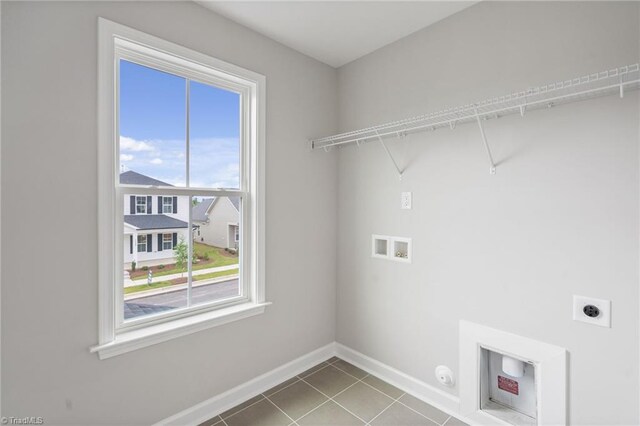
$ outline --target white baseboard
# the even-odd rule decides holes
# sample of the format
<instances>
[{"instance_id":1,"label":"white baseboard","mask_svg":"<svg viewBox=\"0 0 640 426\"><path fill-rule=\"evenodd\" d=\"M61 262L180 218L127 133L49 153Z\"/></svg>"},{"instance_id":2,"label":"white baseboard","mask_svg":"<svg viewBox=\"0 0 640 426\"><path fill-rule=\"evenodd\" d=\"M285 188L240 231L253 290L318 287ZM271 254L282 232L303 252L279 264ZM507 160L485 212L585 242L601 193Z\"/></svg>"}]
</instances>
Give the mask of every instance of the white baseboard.
<instances>
[{"instance_id":1,"label":"white baseboard","mask_svg":"<svg viewBox=\"0 0 640 426\"><path fill-rule=\"evenodd\" d=\"M460 402L457 396L452 395L385 364L367 356L346 346L336 342L336 356L395 386L413 396L433 406L450 415L454 416L467 423L472 424L469 419L462 415L460 411Z\"/></svg>"},{"instance_id":2,"label":"white baseboard","mask_svg":"<svg viewBox=\"0 0 640 426\"><path fill-rule=\"evenodd\" d=\"M195 425L203 422L241 403L246 401L333 356L337 356L435 407L468 423L472 424L469 420L460 414L459 404L459 398L445 392L339 343L333 342L272 370L238 386L165 419L158 422L153 426Z\"/></svg>"},{"instance_id":3,"label":"white baseboard","mask_svg":"<svg viewBox=\"0 0 640 426\"><path fill-rule=\"evenodd\" d=\"M245 401L258 395L300 373L335 355L335 342L327 345L302 356L225 392L211 398L159 422L154 426L187 425L197 425Z\"/></svg>"}]
</instances>

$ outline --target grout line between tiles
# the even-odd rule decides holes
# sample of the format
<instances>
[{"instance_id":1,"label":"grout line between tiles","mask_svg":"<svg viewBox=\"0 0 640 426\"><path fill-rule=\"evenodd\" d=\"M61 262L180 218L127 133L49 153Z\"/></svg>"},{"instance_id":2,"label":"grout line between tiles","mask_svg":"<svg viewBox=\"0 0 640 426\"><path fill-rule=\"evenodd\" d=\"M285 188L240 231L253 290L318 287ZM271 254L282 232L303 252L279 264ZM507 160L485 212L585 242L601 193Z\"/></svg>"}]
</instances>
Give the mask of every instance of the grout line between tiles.
<instances>
[{"instance_id":1,"label":"grout line between tiles","mask_svg":"<svg viewBox=\"0 0 640 426\"><path fill-rule=\"evenodd\" d=\"M251 407L264 399L268 399L264 392L258 395L263 397L250 405L241 409L226 417L227 419L234 416L239 413ZM303 379L298 375L291 377L298 379L296 381L282 388L270 395L270 397L293 385ZM318 371L320 371L327 367L331 364L326 361L324 361L318 365L322 364L322 363L327 364L310 374L308 375L314 374ZM224 422L225 418L224 419L221 414L220 417L222 419L226 426L228 426L226 422ZM274 402L268 401L272 403ZM337 360L333 361L336 362ZM286 379L289 380L291 379Z\"/></svg>"},{"instance_id":2,"label":"grout line between tiles","mask_svg":"<svg viewBox=\"0 0 640 426\"><path fill-rule=\"evenodd\" d=\"M326 361L322 363L326 364L325 365L318 369L310 373L303 377L308 377L332 365ZM303 378L300 374L302 374L306 372L306 371L294 376L302 380ZM317 364L320 365L322 364ZM313 368L315 367L310 367Z\"/></svg>"},{"instance_id":3,"label":"grout line between tiles","mask_svg":"<svg viewBox=\"0 0 640 426\"><path fill-rule=\"evenodd\" d=\"M251 404L226 417L226 419L230 418L243 411L262 401L262 399L268 399L266 395L262 393L258 395L262 397L262 398ZM298 375L291 377L293 378L297 378L298 379L294 382L277 391L270 395L271 396L272 396L289 387L293 385L299 381L302 381L302 378ZM331 364L326 361L321 362L323 363L317 364L319 365L324 363L326 365L310 374L309 375L313 374L326 368L331 365ZM223 418L221 414L220 417L226 426L228 426L224 418ZM339 359L337 359L332 362L335 362ZM269 400L269 403L270 401L273 405L273 402ZM233 406L231 409L234 408Z\"/></svg>"},{"instance_id":4,"label":"grout line between tiles","mask_svg":"<svg viewBox=\"0 0 640 426\"><path fill-rule=\"evenodd\" d=\"M444 422L442 425L443 426L445 426L449 421L450 420L454 417L453 416L449 416Z\"/></svg>"},{"instance_id":5,"label":"grout line between tiles","mask_svg":"<svg viewBox=\"0 0 640 426\"><path fill-rule=\"evenodd\" d=\"M296 418L296 423L299 419L300 420L312 412L318 409L332 400L328 399L327 399L320 404L309 411L301 416L297 419Z\"/></svg>"},{"instance_id":6,"label":"grout line between tiles","mask_svg":"<svg viewBox=\"0 0 640 426\"><path fill-rule=\"evenodd\" d=\"M261 398L255 402L235 412L231 415L230 415L225 418L224 419L221 414L220 416L223 420L223 421L232 417L249 408L260 402L265 398L263 394L258 394L263 398ZM226 426L226 421L225 424Z\"/></svg>"},{"instance_id":7,"label":"grout line between tiles","mask_svg":"<svg viewBox=\"0 0 640 426\"><path fill-rule=\"evenodd\" d=\"M398 403L411 410L432 422L438 425L442 426L452 417L450 416L441 424L437 421L433 419L432 419L409 406L405 404L401 401L397 401ZM434 408L436 408L429 404L425 402L425 404L429 405ZM401 398L403 397L402 396L406 395L406 393L400 397Z\"/></svg>"},{"instance_id":8,"label":"grout line between tiles","mask_svg":"<svg viewBox=\"0 0 640 426\"><path fill-rule=\"evenodd\" d=\"M361 379L357 379L357 378L343 371L336 368L338 370L356 379L357 381L347 387L333 396L331 397L320 390L302 378L301 380L306 383L314 389L319 392L340 407L354 416L358 419L362 421L366 424L366 421L361 418L338 402L333 399L350 388L361 382L365 378L369 376L369 374ZM304 414L306 415L310 413ZM313 411L316 409L312 410Z\"/></svg>"},{"instance_id":9,"label":"grout line between tiles","mask_svg":"<svg viewBox=\"0 0 640 426\"><path fill-rule=\"evenodd\" d=\"M267 397L265 395L265 399L269 402L280 411L295 424L296 422L293 418L289 416L286 412L279 407L272 401Z\"/></svg>"},{"instance_id":10,"label":"grout line between tiles","mask_svg":"<svg viewBox=\"0 0 640 426\"><path fill-rule=\"evenodd\" d=\"M441 426L444 426L446 422L450 419L451 415L444 423L441 424L435 420L428 417L414 409L405 404L401 401L398 400L408 393L404 392L395 401L414 412L434 423ZM363 381L366 377L366 376L360 381L365 385L392 399L394 399L393 397L387 394L368 383ZM367 375L378 378L370 374ZM333 368L338 368L337 366ZM426 403L424 404L431 405ZM347 374L349 373L344 372Z\"/></svg>"},{"instance_id":11,"label":"grout line between tiles","mask_svg":"<svg viewBox=\"0 0 640 426\"><path fill-rule=\"evenodd\" d=\"M404 393L394 400L385 408L368 422L367 422L365 426L369 426L374 420L382 414L401 398L407 393Z\"/></svg>"},{"instance_id":12,"label":"grout line between tiles","mask_svg":"<svg viewBox=\"0 0 640 426\"><path fill-rule=\"evenodd\" d=\"M405 392L395 399L389 395L373 386L363 380L370 376L377 377L367 373L367 375L359 379L346 371L332 365L341 360L340 358L336 358L333 362L323 361L325 365L309 374L303 378L298 375L294 376L297 380L271 394L268 397L265 393L259 394L262 398L248 406L241 409L231 415L224 418L220 415L223 425L228 426L225 420L230 418L249 408L265 399L286 415L292 422L289 426L293 425L298 426L297 421L329 402L330 400L363 422L367 425L385 411L396 402L434 423L439 424L438 422L432 419L403 403L400 398L408 394ZM364 420L335 400L333 399L358 383L361 383L394 400L388 406L369 422L365 422ZM275 395L301 381L304 382L320 393L328 399L319 405L295 420L274 403L269 397ZM357 380L357 381L347 387L333 396L331 398L304 379L314 374L323 370L330 366ZM453 416L449 416L440 426L445 426Z\"/></svg>"},{"instance_id":13,"label":"grout line between tiles","mask_svg":"<svg viewBox=\"0 0 640 426\"><path fill-rule=\"evenodd\" d=\"M266 393L262 393L261 395L266 398L271 396L275 395L299 382L301 380L298 376L294 376L297 380L282 388L278 390L267 396Z\"/></svg>"}]
</instances>

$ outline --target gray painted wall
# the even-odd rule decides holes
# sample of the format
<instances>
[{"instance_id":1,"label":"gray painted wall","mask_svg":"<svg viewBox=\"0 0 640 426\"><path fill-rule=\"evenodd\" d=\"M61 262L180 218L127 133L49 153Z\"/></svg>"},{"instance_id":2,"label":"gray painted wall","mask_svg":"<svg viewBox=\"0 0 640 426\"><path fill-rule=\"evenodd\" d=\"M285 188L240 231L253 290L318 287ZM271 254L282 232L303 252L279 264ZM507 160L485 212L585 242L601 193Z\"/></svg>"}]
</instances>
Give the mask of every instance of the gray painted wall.
<instances>
[{"instance_id":1,"label":"gray painted wall","mask_svg":"<svg viewBox=\"0 0 640 426\"><path fill-rule=\"evenodd\" d=\"M638 355L639 108L637 92L621 100L615 97L558 107L553 111L530 112L524 119L512 116L486 122L486 134L499 164L496 176L490 176L478 129L472 125L411 136L404 142L392 142L389 147L407 169L402 183L378 143L346 148L339 153L338 341L437 387L433 368L442 363L458 371L458 320L465 319L565 347L570 351L570 408L572 424L638 424ZM557 3L483 2L339 69L340 128L344 131L450 107L585 73L637 62L640 55L639 3ZM571 320L573 293L613 300L613 327L607 330ZM372 233L413 237L414 258L411 265L370 258L370 239ZM413 210L400 210L400 191L413 191ZM458 389L442 389L457 395Z\"/></svg>"},{"instance_id":2,"label":"gray painted wall","mask_svg":"<svg viewBox=\"0 0 640 426\"><path fill-rule=\"evenodd\" d=\"M2 398L3 416L44 416L48 424L148 424L175 413L335 340L336 156L311 153L304 141L312 136L336 131L336 71L214 14L192 2L79 2L57 3L2 2L2 110L3 114L2 203ZM267 78L267 299L273 303L264 314L102 361L87 350L98 341L97 326L96 67L96 26L98 15L264 74ZM285 240L274 237L285 232L291 236ZM298 202L290 205L291 194L295 194ZM46 221L41 207L46 206Z\"/></svg>"}]
</instances>

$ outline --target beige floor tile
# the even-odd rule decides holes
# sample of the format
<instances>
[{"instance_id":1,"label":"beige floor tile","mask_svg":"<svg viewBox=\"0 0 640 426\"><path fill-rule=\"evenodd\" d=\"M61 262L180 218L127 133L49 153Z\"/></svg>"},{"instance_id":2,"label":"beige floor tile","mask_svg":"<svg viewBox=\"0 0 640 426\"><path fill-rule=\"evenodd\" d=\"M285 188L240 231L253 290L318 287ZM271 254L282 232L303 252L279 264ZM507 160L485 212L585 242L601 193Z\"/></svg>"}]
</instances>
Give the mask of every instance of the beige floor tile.
<instances>
[{"instance_id":1,"label":"beige floor tile","mask_svg":"<svg viewBox=\"0 0 640 426\"><path fill-rule=\"evenodd\" d=\"M264 394L262 395L269 396L279 391L296 382L299 381L299 377L294 377L270 389L263 393Z\"/></svg>"},{"instance_id":2,"label":"beige floor tile","mask_svg":"<svg viewBox=\"0 0 640 426\"><path fill-rule=\"evenodd\" d=\"M370 425L377 426L438 426L438 424L431 421L403 405L396 402L390 407L372 421Z\"/></svg>"},{"instance_id":3,"label":"beige floor tile","mask_svg":"<svg viewBox=\"0 0 640 426\"><path fill-rule=\"evenodd\" d=\"M368 373L353 365L343 360L339 360L331 364L335 367L357 378L357 379L361 379L368 375Z\"/></svg>"},{"instance_id":4,"label":"beige floor tile","mask_svg":"<svg viewBox=\"0 0 640 426\"><path fill-rule=\"evenodd\" d=\"M226 418L251 405L264 398L262 395L259 395L246 401L231 409L226 411L219 416L223 418L223 419L227 419Z\"/></svg>"},{"instance_id":5,"label":"beige floor tile","mask_svg":"<svg viewBox=\"0 0 640 426\"><path fill-rule=\"evenodd\" d=\"M428 418L439 424L443 424L450 416L438 409L410 395L406 394L399 399L400 402L417 411Z\"/></svg>"},{"instance_id":6,"label":"beige floor tile","mask_svg":"<svg viewBox=\"0 0 640 426\"><path fill-rule=\"evenodd\" d=\"M331 401L329 401L296 422L301 426L355 426L364 425L365 423L354 416L350 413Z\"/></svg>"},{"instance_id":7,"label":"beige floor tile","mask_svg":"<svg viewBox=\"0 0 640 426\"><path fill-rule=\"evenodd\" d=\"M208 420L204 422L197 426L213 426L218 424L219 422L222 426L222 418L219 416L215 416L215 417Z\"/></svg>"},{"instance_id":8,"label":"beige floor tile","mask_svg":"<svg viewBox=\"0 0 640 426\"><path fill-rule=\"evenodd\" d=\"M371 375L363 379L363 383L364 382L370 385L384 393L390 397L396 399L401 396L404 392L397 388L389 384L374 376Z\"/></svg>"},{"instance_id":9,"label":"beige floor tile","mask_svg":"<svg viewBox=\"0 0 640 426\"><path fill-rule=\"evenodd\" d=\"M309 369L298 375L299 378L303 378L310 375L319 370L324 368L328 365L325 361Z\"/></svg>"},{"instance_id":10,"label":"beige floor tile","mask_svg":"<svg viewBox=\"0 0 640 426\"><path fill-rule=\"evenodd\" d=\"M335 356L333 356L333 357L325 361L328 363L333 363L341 359Z\"/></svg>"},{"instance_id":11,"label":"beige floor tile","mask_svg":"<svg viewBox=\"0 0 640 426\"><path fill-rule=\"evenodd\" d=\"M355 378L329 365L328 367L318 371L304 378L304 380L326 395L332 397L357 381Z\"/></svg>"},{"instance_id":12,"label":"beige floor tile","mask_svg":"<svg viewBox=\"0 0 640 426\"><path fill-rule=\"evenodd\" d=\"M454 417L451 417L445 424L445 426L468 426L467 424L458 419Z\"/></svg>"},{"instance_id":13,"label":"beige floor tile","mask_svg":"<svg viewBox=\"0 0 640 426\"><path fill-rule=\"evenodd\" d=\"M306 414L327 400L326 397L306 383L302 381L298 382L277 393L274 394L268 398L288 415L295 420Z\"/></svg>"},{"instance_id":14,"label":"beige floor tile","mask_svg":"<svg viewBox=\"0 0 640 426\"><path fill-rule=\"evenodd\" d=\"M371 420L391 404L393 400L387 396L365 384L361 383L357 383L335 397L334 400L348 410L367 422Z\"/></svg>"},{"instance_id":15,"label":"beige floor tile","mask_svg":"<svg viewBox=\"0 0 640 426\"><path fill-rule=\"evenodd\" d=\"M286 426L290 424L291 420L275 406L265 398L263 400L229 417L224 420L228 426Z\"/></svg>"}]
</instances>

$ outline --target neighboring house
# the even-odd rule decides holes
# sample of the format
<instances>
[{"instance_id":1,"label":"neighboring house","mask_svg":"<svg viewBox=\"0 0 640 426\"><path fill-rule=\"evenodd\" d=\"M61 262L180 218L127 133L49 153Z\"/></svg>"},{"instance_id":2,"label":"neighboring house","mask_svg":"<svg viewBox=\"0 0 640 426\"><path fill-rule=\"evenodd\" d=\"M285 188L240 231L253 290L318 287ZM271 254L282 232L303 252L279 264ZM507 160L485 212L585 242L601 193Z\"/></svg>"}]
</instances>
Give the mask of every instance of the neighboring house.
<instances>
[{"instance_id":1,"label":"neighboring house","mask_svg":"<svg viewBox=\"0 0 640 426\"><path fill-rule=\"evenodd\" d=\"M132 261L136 261L137 267L175 263L173 248L182 238L188 242L189 234L188 230L189 202L189 197L183 196L156 196L132 194L125 196L124 205L124 255L125 269L130 269ZM173 186L166 183L132 171L128 171L120 174L120 183L125 184L159 186Z\"/></svg>"},{"instance_id":2,"label":"neighboring house","mask_svg":"<svg viewBox=\"0 0 640 426\"><path fill-rule=\"evenodd\" d=\"M194 226L193 237L194 241L217 247L238 249L240 232L239 228L240 208L240 201L238 197L216 197L204 199L198 204L193 207L192 214L192 218Z\"/></svg>"}]
</instances>

